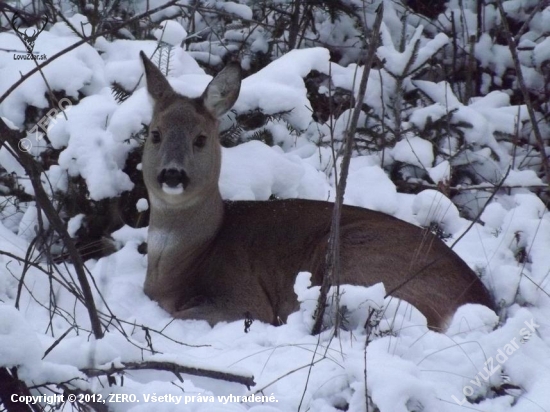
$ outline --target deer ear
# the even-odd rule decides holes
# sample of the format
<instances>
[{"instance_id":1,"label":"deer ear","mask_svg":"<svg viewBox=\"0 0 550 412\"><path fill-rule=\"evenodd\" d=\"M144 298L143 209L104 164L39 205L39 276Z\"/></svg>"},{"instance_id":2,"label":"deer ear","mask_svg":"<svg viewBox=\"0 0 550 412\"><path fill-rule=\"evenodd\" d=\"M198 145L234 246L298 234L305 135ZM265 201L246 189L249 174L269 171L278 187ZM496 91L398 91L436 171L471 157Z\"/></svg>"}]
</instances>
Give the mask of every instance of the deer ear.
<instances>
[{"instance_id":1,"label":"deer ear","mask_svg":"<svg viewBox=\"0 0 550 412\"><path fill-rule=\"evenodd\" d=\"M240 64L236 62L232 62L227 65L209 84L206 89L201 98L205 107L214 117L219 118L229 110L234 104L239 96L242 74Z\"/></svg>"},{"instance_id":2,"label":"deer ear","mask_svg":"<svg viewBox=\"0 0 550 412\"><path fill-rule=\"evenodd\" d=\"M147 85L147 89L149 93L155 101L157 101L168 94L174 91L165 77L162 73L151 61L145 54L142 50L140 54L145 69L145 73Z\"/></svg>"}]
</instances>

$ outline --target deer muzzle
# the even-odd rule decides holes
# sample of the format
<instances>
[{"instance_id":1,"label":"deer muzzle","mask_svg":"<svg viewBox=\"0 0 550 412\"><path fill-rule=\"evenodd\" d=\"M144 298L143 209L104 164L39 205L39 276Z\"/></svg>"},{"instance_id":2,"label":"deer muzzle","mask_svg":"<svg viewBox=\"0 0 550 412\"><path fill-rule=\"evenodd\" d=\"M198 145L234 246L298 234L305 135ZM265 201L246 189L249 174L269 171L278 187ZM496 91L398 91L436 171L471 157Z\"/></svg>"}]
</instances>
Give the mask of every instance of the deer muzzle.
<instances>
[{"instance_id":1,"label":"deer muzzle","mask_svg":"<svg viewBox=\"0 0 550 412\"><path fill-rule=\"evenodd\" d=\"M169 168L161 171L158 176L158 181L162 188L165 193L170 194L180 194L184 192L189 183L189 178L186 172L183 169Z\"/></svg>"}]
</instances>

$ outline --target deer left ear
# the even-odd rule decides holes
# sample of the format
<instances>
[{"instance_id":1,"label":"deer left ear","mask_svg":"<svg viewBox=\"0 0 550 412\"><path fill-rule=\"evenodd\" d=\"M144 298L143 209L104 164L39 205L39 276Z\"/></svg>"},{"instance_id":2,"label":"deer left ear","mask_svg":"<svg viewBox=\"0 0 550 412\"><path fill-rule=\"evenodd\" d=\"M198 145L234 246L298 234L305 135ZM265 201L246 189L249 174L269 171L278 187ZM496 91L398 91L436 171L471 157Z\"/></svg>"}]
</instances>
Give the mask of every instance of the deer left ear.
<instances>
[{"instance_id":1,"label":"deer left ear","mask_svg":"<svg viewBox=\"0 0 550 412\"><path fill-rule=\"evenodd\" d=\"M162 73L150 60L142 50L140 54L145 70L147 89L149 93L153 98L156 101L160 100L163 96L165 96L173 91L173 90L165 77Z\"/></svg>"},{"instance_id":2,"label":"deer left ear","mask_svg":"<svg viewBox=\"0 0 550 412\"><path fill-rule=\"evenodd\" d=\"M233 62L227 65L209 84L206 89L201 98L205 107L214 117L218 118L225 114L235 103L239 95L242 76L241 68L239 63Z\"/></svg>"}]
</instances>

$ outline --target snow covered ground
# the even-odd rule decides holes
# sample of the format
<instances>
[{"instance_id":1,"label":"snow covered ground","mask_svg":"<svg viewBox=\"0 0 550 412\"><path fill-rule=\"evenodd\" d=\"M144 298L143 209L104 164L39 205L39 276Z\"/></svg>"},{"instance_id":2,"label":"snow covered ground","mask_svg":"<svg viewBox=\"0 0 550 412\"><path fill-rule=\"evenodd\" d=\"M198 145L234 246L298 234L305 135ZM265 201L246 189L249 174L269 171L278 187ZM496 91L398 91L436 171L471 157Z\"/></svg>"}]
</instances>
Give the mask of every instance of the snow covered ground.
<instances>
[{"instance_id":1,"label":"snow covered ground","mask_svg":"<svg viewBox=\"0 0 550 412\"><path fill-rule=\"evenodd\" d=\"M146 238L146 229L123 228L112 235L121 247L114 255L85 263L98 286L94 294L100 312L117 316L100 342L93 339L85 309L69 292L38 269L0 253L0 366L18 366L19 377L31 385L65 382L108 398L110 394L136 395L109 406L115 411L241 411L264 412L311 411L366 410L365 387L379 411L550 411L550 296L550 214L540 198L520 187L509 194L498 193L480 218L485 225L475 224L453 249L479 274L503 310L501 318L485 307L461 307L447 333L429 332L420 313L410 319L402 317L392 326L384 319L372 333L365 333L366 302L383 303L383 285L345 288L344 299L357 327L334 338L329 330L316 337L309 334L316 290L307 288L307 274L300 274L295 288L303 306L280 328L255 322L246 334L242 322L219 324L212 328L200 321L175 321L142 293L147 261L137 248ZM111 198L132 187L131 179L122 171L127 156L139 143L130 137L151 120L151 105L140 77L139 49L151 55L157 46L155 41L98 40L95 48L85 44L51 63L44 71L52 90L64 90L68 96L87 95L49 125L48 135L54 148L63 148L58 164L46 171L54 190L66 190L68 176L81 175L86 181L91 199ZM284 120L303 133L295 135L280 121L269 125L277 146L271 147L254 140L224 151L220 189L225 200L267 200L271 195L325 200L334 198L330 148L318 146L328 132L314 123L303 79L311 70L329 74L329 53L323 47L293 51L245 80L235 109L239 114L260 107L266 114L291 110ZM400 193L381 167L381 154L352 158L346 203L382 211L418 225L437 221L454 242L470 225L446 197L431 189L414 196ZM525 108L511 107L503 94L491 94L467 107L451 101L445 84L422 81L414 85L433 97L434 105L416 111L410 122L420 125L451 108L476 125L465 138L501 153L501 163L508 159L492 132L514 127L514 116L524 117ZM181 382L172 373L149 370L129 371L110 386L106 377L88 378L78 369L109 368L122 362L137 362L149 360L252 376L257 384L249 389L240 384L189 375ZM24 259L37 222L37 209L30 203L22 216L4 208L0 225L0 250ZM22 128L26 106L47 107L46 86L38 74L19 86L0 106L0 116ZM389 161L408 161L426 168L436 183L448 175L445 162L434 163L432 143L412 135L384 153ZM180 93L193 97L200 95L210 79L186 51L178 49L172 62L170 83ZM60 22L39 36L34 49L51 56L77 40ZM0 52L0 96L22 74L34 67L32 61L14 60L11 53ZM332 63L330 70L337 86L353 89L354 66L344 67ZM126 101L119 105L108 87L114 80L131 89L139 83L139 89ZM512 170L508 177L510 185L529 185L541 183L533 172ZM383 86L380 73L372 71L365 100L372 107ZM379 51L395 71L405 69L396 51L385 40ZM1 148L0 162L9 172L25 175L9 153ZM12 33L1 33L0 49L12 49L18 41ZM447 41L440 36L422 50L426 59ZM266 396L269 402L260 403L229 397L252 394ZM33 155L44 149L39 135L29 135ZM58 279L75 275L70 265L59 266ZM335 124L337 134L342 132L349 115L346 111ZM516 255L521 248L529 257L519 264ZM174 395L159 405L152 396ZM20 298L17 289L22 273L26 273ZM21 179L26 191L32 194L32 186ZM46 356L45 351L68 332ZM70 228L74 234L79 223L78 217ZM135 206L145 211L146 203L142 200ZM507 393L505 383L514 386ZM55 316L49 311L56 304Z\"/></svg>"}]
</instances>

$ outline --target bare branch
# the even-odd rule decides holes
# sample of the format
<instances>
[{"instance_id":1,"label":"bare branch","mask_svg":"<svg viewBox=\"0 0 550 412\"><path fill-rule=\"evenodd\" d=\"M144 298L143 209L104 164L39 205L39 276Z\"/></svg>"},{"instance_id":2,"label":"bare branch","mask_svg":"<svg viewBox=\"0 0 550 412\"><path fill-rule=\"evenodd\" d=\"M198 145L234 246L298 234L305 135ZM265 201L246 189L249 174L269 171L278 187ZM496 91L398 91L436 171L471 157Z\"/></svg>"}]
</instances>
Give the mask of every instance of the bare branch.
<instances>
[{"instance_id":1,"label":"bare branch","mask_svg":"<svg viewBox=\"0 0 550 412\"><path fill-rule=\"evenodd\" d=\"M12 401L12 395L21 396L25 396L30 394L28 387L21 381L17 378L16 369L14 368L10 371L6 368L0 368L0 400L5 407L7 412L22 412L37 411L33 407L23 402Z\"/></svg>"},{"instance_id":2,"label":"bare branch","mask_svg":"<svg viewBox=\"0 0 550 412\"><path fill-rule=\"evenodd\" d=\"M477 223L480 217L485 209L490 203L496 194L500 189L502 185L510 173L511 167L508 167L507 171L489 198L485 203L483 207L479 211L477 215L471 222L467 229L456 239L450 247L451 249L468 233L475 223Z\"/></svg>"},{"instance_id":3,"label":"bare branch","mask_svg":"<svg viewBox=\"0 0 550 412\"><path fill-rule=\"evenodd\" d=\"M529 92L525 83L515 41L513 37L508 24L507 17L502 5L502 0L497 0L496 3L498 7L504 29L504 34L506 38L514 64L516 72L518 84L522 93L528 112L540 153L543 170L549 186L550 186L550 166L549 159L546 153L544 141L536 118L535 113Z\"/></svg>"},{"instance_id":4,"label":"bare branch","mask_svg":"<svg viewBox=\"0 0 550 412\"><path fill-rule=\"evenodd\" d=\"M44 189L41 180L42 167L28 152L20 151L17 155L16 159L25 170L29 177L35 193L36 202L43 210L55 231L59 234L69 253L77 275L84 298L84 304L88 312L93 332L96 339L101 339L103 336L103 332L94 301L93 295L84 268L84 263L71 237L68 233L63 222ZM21 137L19 132L12 130L0 118L0 144L5 146L7 142L13 148L17 147Z\"/></svg>"},{"instance_id":5,"label":"bare branch","mask_svg":"<svg viewBox=\"0 0 550 412\"><path fill-rule=\"evenodd\" d=\"M165 371L173 373L179 380L183 382L181 374L187 374L221 380L245 385L249 389L256 384L253 376L245 376L230 373L180 365L175 363L163 361L146 361L142 362L125 362L120 366L111 365L111 367L104 369L91 368L87 369L80 369L83 373L90 377L95 377L105 375L109 375L117 373L124 373L131 370L154 370Z\"/></svg>"},{"instance_id":6,"label":"bare branch","mask_svg":"<svg viewBox=\"0 0 550 412\"><path fill-rule=\"evenodd\" d=\"M318 334L321 330L328 292L331 286L334 282L334 272L337 275L336 284L339 285L339 252L340 246L339 242L341 213L349 168L355 133L360 114L365 96L370 69L373 63L378 42L380 28L383 15L383 2L376 10L376 17L372 31L371 40L367 52L355 107L352 115L351 122L346 134L345 149L341 166L340 177L337 186L337 190L330 229L329 242L325 259L325 271L316 310L316 317L312 331L313 334ZM337 310L335 324L335 330L338 330L339 318Z\"/></svg>"}]
</instances>

